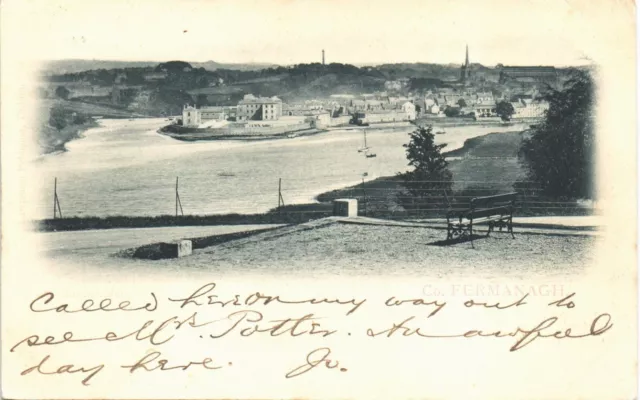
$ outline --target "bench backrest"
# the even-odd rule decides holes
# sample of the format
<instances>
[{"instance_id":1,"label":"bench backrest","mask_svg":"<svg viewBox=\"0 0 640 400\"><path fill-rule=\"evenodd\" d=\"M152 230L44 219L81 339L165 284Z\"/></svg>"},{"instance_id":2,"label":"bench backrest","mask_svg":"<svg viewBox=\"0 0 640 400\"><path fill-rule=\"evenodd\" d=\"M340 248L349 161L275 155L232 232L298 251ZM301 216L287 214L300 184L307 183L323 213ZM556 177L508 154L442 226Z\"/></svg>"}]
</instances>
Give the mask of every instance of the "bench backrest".
<instances>
[{"instance_id":1,"label":"bench backrest","mask_svg":"<svg viewBox=\"0 0 640 400\"><path fill-rule=\"evenodd\" d=\"M470 209L474 210L481 209L488 209L496 206L507 205L514 205L516 198L518 194L516 191L511 193L497 195L481 197L477 197L472 199L470 205Z\"/></svg>"},{"instance_id":2,"label":"bench backrest","mask_svg":"<svg viewBox=\"0 0 640 400\"><path fill-rule=\"evenodd\" d=\"M512 210L510 206L501 206L499 207L488 208L482 209L477 209L469 212L466 216L467 219L476 219L486 217L502 215L510 215Z\"/></svg>"}]
</instances>

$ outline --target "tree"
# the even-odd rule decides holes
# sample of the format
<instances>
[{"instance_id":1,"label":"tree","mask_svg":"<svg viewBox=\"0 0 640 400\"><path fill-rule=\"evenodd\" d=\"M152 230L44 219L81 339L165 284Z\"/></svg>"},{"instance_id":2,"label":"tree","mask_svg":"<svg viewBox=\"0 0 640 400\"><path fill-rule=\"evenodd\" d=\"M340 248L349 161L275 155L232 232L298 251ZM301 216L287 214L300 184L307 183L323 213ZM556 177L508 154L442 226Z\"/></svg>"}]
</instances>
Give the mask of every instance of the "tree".
<instances>
[{"instance_id":1,"label":"tree","mask_svg":"<svg viewBox=\"0 0 640 400\"><path fill-rule=\"evenodd\" d=\"M68 112L63 109L64 108L58 107L54 107L50 109L49 125L55 128L59 131L63 129L67 126L67 118Z\"/></svg>"},{"instance_id":2,"label":"tree","mask_svg":"<svg viewBox=\"0 0 640 400\"><path fill-rule=\"evenodd\" d=\"M466 101L462 98L460 98L457 103L459 106L460 107L467 107Z\"/></svg>"},{"instance_id":3,"label":"tree","mask_svg":"<svg viewBox=\"0 0 640 400\"><path fill-rule=\"evenodd\" d=\"M208 100L206 94L199 94L197 95L196 106L198 107L207 106L208 104Z\"/></svg>"},{"instance_id":4,"label":"tree","mask_svg":"<svg viewBox=\"0 0 640 400\"><path fill-rule=\"evenodd\" d=\"M67 100L69 98L70 92L66 87L62 86L58 86L55 91L56 96L63 99Z\"/></svg>"},{"instance_id":5,"label":"tree","mask_svg":"<svg viewBox=\"0 0 640 400\"><path fill-rule=\"evenodd\" d=\"M544 97L550 103L544 121L532 130L531 136L523 141L520 153L528 169L527 179L538 183L546 194L559 198L594 198L593 175L594 150L593 115L593 83L588 71L573 70L561 90L553 90Z\"/></svg>"},{"instance_id":6,"label":"tree","mask_svg":"<svg viewBox=\"0 0 640 400\"><path fill-rule=\"evenodd\" d=\"M447 117L456 117L460 115L460 109L461 108L457 107L450 106L446 108L444 112Z\"/></svg>"},{"instance_id":7,"label":"tree","mask_svg":"<svg viewBox=\"0 0 640 400\"><path fill-rule=\"evenodd\" d=\"M182 61L168 61L170 62L160 63L155 69L156 72L166 71L171 74L181 73L192 70L194 68L189 63Z\"/></svg>"},{"instance_id":8,"label":"tree","mask_svg":"<svg viewBox=\"0 0 640 400\"><path fill-rule=\"evenodd\" d=\"M504 101L500 101L496 106L496 114L505 122L510 120L512 116L515 112L515 110L513 106L510 102Z\"/></svg>"},{"instance_id":9,"label":"tree","mask_svg":"<svg viewBox=\"0 0 640 400\"><path fill-rule=\"evenodd\" d=\"M427 207L441 206L446 191L450 191L452 186L452 174L448 169L448 164L441 152L446 144L435 145L435 136L432 131L432 126L420 127L410 134L410 142L404 145L406 152L406 156L409 161L408 165L414 168L410 171L398 174L407 190L409 196L403 193L399 195L401 204L406 208L423 209Z\"/></svg>"},{"instance_id":10,"label":"tree","mask_svg":"<svg viewBox=\"0 0 640 400\"><path fill-rule=\"evenodd\" d=\"M86 115L77 113L73 115L73 124L80 125L80 124L84 124L88 122L88 119Z\"/></svg>"}]
</instances>

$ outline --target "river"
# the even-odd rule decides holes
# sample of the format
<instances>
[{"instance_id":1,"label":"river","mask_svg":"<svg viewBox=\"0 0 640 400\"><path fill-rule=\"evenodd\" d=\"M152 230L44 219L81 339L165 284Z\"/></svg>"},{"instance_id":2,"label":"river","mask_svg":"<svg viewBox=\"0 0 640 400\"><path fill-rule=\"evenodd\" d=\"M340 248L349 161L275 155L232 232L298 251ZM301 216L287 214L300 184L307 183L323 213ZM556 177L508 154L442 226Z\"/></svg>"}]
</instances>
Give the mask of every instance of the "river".
<instances>
[{"instance_id":1,"label":"river","mask_svg":"<svg viewBox=\"0 0 640 400\"><path fill-rule=\"evenodd\" d=\"M246 142L236 141L182 142L157 133L157 129L168 122L164 119L121 120L100 120L100 126L86 131L84 137L67 144L68 152L41 156L30 164L29 181L23 194L25 215L31 219L50 218L52 214L54 180L57 176L57 191L63 217L112 215L149 216L175 213L175 183L179 176L179 194L185 214L253 213L266 211L278 205L278 180L282 177L282 192L285 204L312 202L322 192L358 183L366 171L368 180L391 175L408 168L403 144L408 142L410 128L404 131L368 130L366 140L378 157L367 158L356 150L363 145L363 133L356 130L327 132L312 136L278 140ZM509 132L526 129L526 124L507 126L489 126L471 125L446 128L446 134L436 135L436 143L447 143L446 151L461 147L466 139L494 132Z\"/></svg>"}]
</instances>

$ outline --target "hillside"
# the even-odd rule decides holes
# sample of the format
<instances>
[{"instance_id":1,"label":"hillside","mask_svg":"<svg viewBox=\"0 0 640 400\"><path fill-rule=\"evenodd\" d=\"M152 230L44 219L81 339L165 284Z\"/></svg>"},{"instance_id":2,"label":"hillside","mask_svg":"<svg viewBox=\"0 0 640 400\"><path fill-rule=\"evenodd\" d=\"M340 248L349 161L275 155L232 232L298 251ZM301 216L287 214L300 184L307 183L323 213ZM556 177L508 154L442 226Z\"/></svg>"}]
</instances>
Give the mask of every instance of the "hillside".
<instances>
[{"instance_id":1,"label":"hillside","mask_svg":"<svg viewBox=\"0 0 640 400\"><path fill-rule=\"evenodd\" d=\"M90 70L109 69L140 68L154 67L162 62L158 61L122 61L100 60L90 60L80 59L76 60L66 59L64 60L54 60L46 62L43 67L43 73L46 75L56 75L81 72ZM221 63L210 60L205 62L188 62L196 68L203 68L207 70L214 71L220 69L228 69L244 71L258 70L276 66L272 64L260 63Z\"/></svg>"},{"instance_id":2,"label":"hillside","mask_svg":"<svg viewBox=\"0 0 640 400\"><path fill-rule=\"evenodd\" d=\"M419 93L450 86L459 79L461 65L453 64L405 63L358 67L350 64L333 63L325 65L319 63L301 64L289 66L271 66L259 69L260 64L229 65L210 61L203 63L191 63L176 60L162 63L140 62L86 61L85 60L53 62L51 70L69 68L82 69L92 67L100 68L43 76L43 96L50 98L59 97L58 93L69 93L64 99L73 99L87 103L113 106L126 111L158 116L180 114L184 103L195 103L199 106L214 105L234 105L247 93L264 96L279 96L286 102L323 97L333 94L360 94L386 90L385 82L409 78L409 85L401 90ZM473 79L487 91L498 87L499 69L476 64L472 64Z\"/></svg>"},{"instance_id":3,"label":"hillside","mask_svg":"<svg viewBox=\"0 0 640 400\"><path fill-rule=\"evenodd\" d=\"M287 101L329 95L335 93L356 93L383 90L386 76L375 68L359 68L352 65L333 63L325 66L319 63L294 65L289 67L272 67L256 71L223 69L212 71L181 61L171 61L153 65L129 67L106 69L95 69L77 72L44 76L43 80L47 86L45 96L56 97L62 92L69 98L93 104L110 105L130 111L153 115L178 114L185 103L196 102L200 105L233 105L247 92L265 96L281 96Z\"/></svg>"}]
</instances>

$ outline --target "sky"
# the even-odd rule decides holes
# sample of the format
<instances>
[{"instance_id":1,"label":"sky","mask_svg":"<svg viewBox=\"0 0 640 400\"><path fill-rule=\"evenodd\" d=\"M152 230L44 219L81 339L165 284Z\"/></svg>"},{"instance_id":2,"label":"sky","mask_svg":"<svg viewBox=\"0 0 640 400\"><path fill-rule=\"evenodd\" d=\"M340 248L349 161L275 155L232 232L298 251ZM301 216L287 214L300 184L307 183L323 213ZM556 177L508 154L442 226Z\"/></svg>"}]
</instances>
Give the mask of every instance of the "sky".
<instances>
[{"instance_id":1,"label":"sky","mask_svg":"<svg viewBox=\"0 0 640 400\"><path fill-rule=\"evenodd\" d=\"M321 50L325 49L327 62L370 64L407 62L463 63L466 44L470 50L470 61L489 65L583 65L593 61L593 55L585 49L593 49L596 42L615 41L615 37L604 37L600 29L597 37L589 27L607 20L608 2L547 0L487 0L481 1L347 0L163 0L109 1L87 0L5 0L2 6L3 48L13 47L22 57L41 60L62 59L88 59L142 61L182 60L195 62L211 60L228 63L264 62L284 65L321 61ZM599 3L597 10L588 4Z\"/></svg>"}]
</instances>

